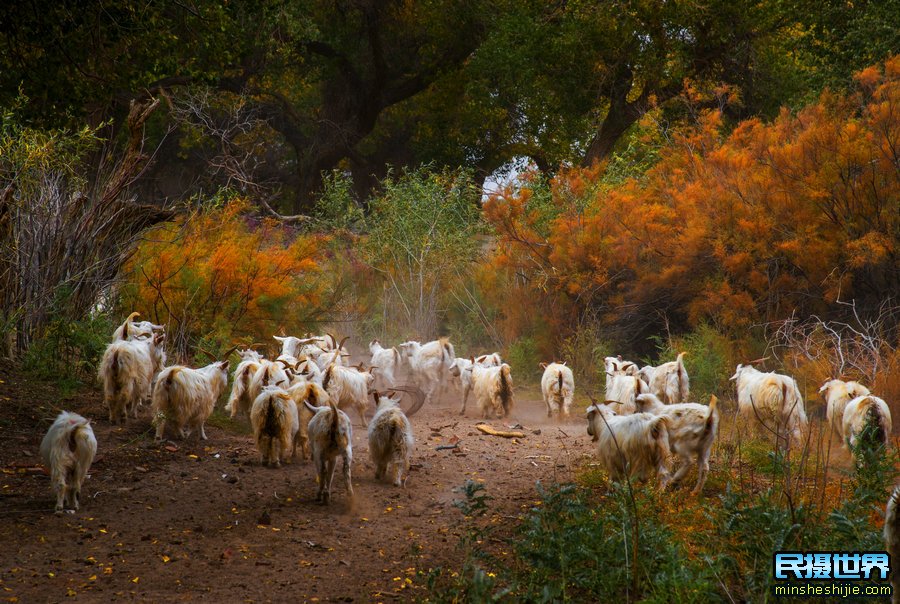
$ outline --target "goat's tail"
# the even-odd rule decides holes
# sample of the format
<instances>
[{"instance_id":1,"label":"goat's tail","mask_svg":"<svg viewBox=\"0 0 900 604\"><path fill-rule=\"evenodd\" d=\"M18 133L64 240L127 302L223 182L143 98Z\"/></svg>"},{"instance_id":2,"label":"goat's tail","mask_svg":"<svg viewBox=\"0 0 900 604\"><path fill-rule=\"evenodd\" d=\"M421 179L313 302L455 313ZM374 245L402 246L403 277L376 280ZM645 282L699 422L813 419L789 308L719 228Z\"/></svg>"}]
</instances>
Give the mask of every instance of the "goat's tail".
<instances>
[{"instance_id":1,"label":"goat's tail","mask_svg":"<svg viewBox=\"0 0 900 604\"><path fill-rule=\"evenodd\" d=\"M111 381L116 391L120 385L119 381L120 369L119 351L117 348L113 353L110 363L109 368Z\"/></svg>"},{"instance_id":2,"label":"goat's tail","mask_svg":"<svg viewBox=\"0 0 900 604\"><path fill-rule=\"evenodd\" d=\"M89 425L89 421L79 421L69 432L68 446L70 451L74 453L81 451L88 451L91 447L91 442L93 439L93 432Z\"/></svg>"},{"instance_id":3,"label":"goat's tail","mask_svg":"<svg viewBox=\"0 0 900 604\"><path fill-rule=\"evenodd\" d=\"M499 395L502 406L504 410L504 415L508 415L512 408L513 403L512 392L512 382L509 365L503 364L500 369L499 378Z\"/></svg>"},{"instance_id":4,"label":"goat's tail","mask_svg":"<svg viewBox=\"0 0 900 604\"><path fill-rule=\"evenodd\" d=\"M682 351L677 356L676 362L677 364L677 384L679 400L678 402L687 402L689 397L689 388L687 372L683 362L683 358L687 352Z\"/></svg>"},{"instance_id":5,"label":"goat's tail","mask_svg":"<svg viewBox=\"0 0 900 604\"><path fill-rule=\"evenodd\" d=\"M281 430L281 420L284 413L283 406L279 406L275 393L270 393L267 398L267 407L266 414L263 426L262 433L270 437L275 437L279 435Z\"/></svg>"},{"instance_id":6,"label":"goat's tail","mask_svg":"<svg viewBox=\"0 0 900 604\"><path fill-rule=\"evenodd\" d=\"M708 413L701 440L703 440L712 433L717 423L718 417L717 404L718 400L716 396L712 395L708 407Z\"/></svg>"},{"instance_id":7,"label":"goat's tail","mask_svg":"<svg viewBox=\"0 0 900 604\"><path fill-rule=\"evenodd\" d=\"M322 387L327 391L329 385L331 381L334 367L333 363L329 365L323 377Z\"/></svg>"},{"instance_id":8,"label":"goat's tail","mask_svg":"<svg viewBox=\"0 0 900 604\"><path fill-rule=\"evenodd\" d=\"M331 446L334 447L338 446L338 436L339 426L338 409L333 400L329 398L329 405L331 413L331 420L329 430L329 441Z\"/></svg>"},{"instance_id":9,"label":"goat's tail","mask_svg":"<svg viewBox=\"0 0 900 604\"><path fill-rule=\"evenodd\" d=\"M886 430L884 418L879 407L872 398L868 398L863 402L867 405L866 414L866 424L872 426L874 431L874 436L878 443L886 443L888 435Z\"/></svg>"},{"instance_id":10,"label":"goat's tail","mask_svg":"<svg viewBox=\"0 0 900 604\"><path fill-rule=\"evenodd\" d=\"M561 370L559 370L558 373L558 393L561 395L563 392L563 375Z\"/></svg>"}]
</instances>

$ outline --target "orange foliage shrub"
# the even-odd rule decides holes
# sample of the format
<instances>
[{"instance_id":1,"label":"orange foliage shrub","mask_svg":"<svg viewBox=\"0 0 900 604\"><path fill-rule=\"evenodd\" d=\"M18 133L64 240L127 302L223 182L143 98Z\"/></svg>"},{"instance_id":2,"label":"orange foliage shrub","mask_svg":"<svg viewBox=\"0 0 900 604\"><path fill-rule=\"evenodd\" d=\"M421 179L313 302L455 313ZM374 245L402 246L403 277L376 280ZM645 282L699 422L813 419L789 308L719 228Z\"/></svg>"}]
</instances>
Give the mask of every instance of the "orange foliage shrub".
<instances>
[{"instance_id":1,"label":"orange foliage shrub","mask_svg":"<svg viewBox=\"0 0 900 604\"><path fill-rule=\"evenodd\" d=\"M876 308L885 297L900 290L900 56L880 67L865 70L858 75L858 93L844 97L825 92L818 101L795 114L785 110L769 125L755 119L743 122L726 137L719 113L705 113L695 126L678 133L660 155L660 161L641 178L629 180L613 188L603 186L599 174L575 169L562 172L551 185L551 200L539 199L540 187L527 181L523 187L496 195L485 203L485 216L498 232L498 247L488 266L507 275L507 290L494 296L529 300L529 312L539 309L553 326L572 324L570 317L591 309L636 342L660 331L665 316L677 330L708 321L724 332L741 333L754 324L785 318L796 312L800 316L833 312L835 299L856 299L861 309ZM516 321L511 311L505 321Z\"/></svg>"},{"instance_id":2,"label":"orange foliage shrub","mask_svg":"<svg viewBox=\"0 0 900 604\"><path fill-rule=\"evenodd\" d=\"M319 310L326 284L320 272L322 237L302 234L273 220L252 220L244 216L248 208L244 201L234 200L219 208L196 212L175 222L167 223L149 232L126 267L127 282L122 291L122 307L141 312L142 316L167 325L170 346L182 354L201 341L222 347L237 339L270 342L271 336L283 328L289 333L302 333Z\"/></svg>"}]
</instances>

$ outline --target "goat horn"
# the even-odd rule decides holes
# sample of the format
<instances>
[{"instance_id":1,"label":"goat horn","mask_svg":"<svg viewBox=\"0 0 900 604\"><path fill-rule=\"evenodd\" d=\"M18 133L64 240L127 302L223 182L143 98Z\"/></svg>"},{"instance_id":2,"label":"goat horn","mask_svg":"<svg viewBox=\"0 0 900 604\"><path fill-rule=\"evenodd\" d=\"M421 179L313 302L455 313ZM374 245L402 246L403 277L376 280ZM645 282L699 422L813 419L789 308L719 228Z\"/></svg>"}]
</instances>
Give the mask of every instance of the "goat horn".
<instances>
[{"instance_id":1,"label":"goat horn","mask_svg":"<svg viewBox=\"0 0 900 604\"><path fill-rule=\"evenodd\" d=\"M234 345L236 346L231 347L222 357L223 360L227 360L229 356L239 348L239 345Z\"/></svg>"},{"instance_id":2,"label":"goat horn","mask_svg":"<svg viewBox=\"0 0 900 604\"><path fill-rule=\"evenodd\" d=\"M761 363L769 359L771 357L766 356L755 360L749 361L745 364L750 365L752 365L757 363Z\"/></svg>"},{"instance_id":3,"label":"goat horn","mask_svg":"<svg viewBox=\"0 0 900 604\"><path fill-rule=\"evenodd\" d=\"M343 349L345 341L346 342L349 338L350 340L350 336L346 336L346 337L342 339L340 343L337 347L339 349Z\"/></svg>"},{"instance_id":4,"label":"goat horn","mask_svg":"<svg viewBox=\"0 0 900 604\"><path fill-rule=\"evenodd\" d=\"M337 347L336 340L335 336L330 333L326 332L326 334L331 340L332 344L332 348L336 348Z\"/></svg>"},{"instance_id":5,"label":"goat horn","mask_svg":"<svg viewBox=\"0 0 900 604\"><path fill-rule=\"evenodd\" d=\"M130 313L130 315L126 318L125 322L131 322L135 317L139 317L140 313L135 311L135 312Z\"/></svg>"},{"instance_id":6,"label":"goat horn","mask_svg":"<svg viewBox=\"0 0 900 604\"><path fill-rule=\"evenodd\" d=\"M211 359L215 361L219 360L218 359L217 356L209 352L209 351L198 345L197 348L198 350L206 355Z\"/></svg>"},{"instance_id":7,"label":"goat horn","mask_svg":"<svg viewBox=\"0 0 900 604\"><path fill-rule=\"evenodd\" d=\"M263 347L263 348L267 346L264 343L254 342L247 346L248 351L249 350L254 350L257 348Z\"/></svg>"}]
</instances>

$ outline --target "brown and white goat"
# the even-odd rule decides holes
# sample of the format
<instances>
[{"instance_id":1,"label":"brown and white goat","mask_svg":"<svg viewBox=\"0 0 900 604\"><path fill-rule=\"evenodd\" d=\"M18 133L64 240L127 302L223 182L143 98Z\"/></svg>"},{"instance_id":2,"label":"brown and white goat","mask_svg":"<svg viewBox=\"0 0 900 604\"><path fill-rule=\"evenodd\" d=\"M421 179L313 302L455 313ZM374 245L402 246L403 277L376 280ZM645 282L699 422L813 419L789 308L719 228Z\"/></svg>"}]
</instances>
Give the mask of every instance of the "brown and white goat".
<instances>
[{"instance_id":1,"label":"brown and white goat","mask_svg":"<svg viewBox=\"0 0 900 604\"><path fill-rule=\"evenodd\" d=\"M52 487L56 495L56 512L62 512L65 503L73 510L79 509L79 500L81 488L86 475L94 459L97 449L97 443L89 420L75 413L61 412L57 417L42 440L40 451L43 462L50 473Z\"/></svg>"},{"instance_id":2,"label":"brown and white goat","mask_svg":"<svg viewBox=\"0 0 900 604\"><path fill-rule=\"evenodd\" d=\"M655 367L647 365L638 371L638 375L649 387L649 392L657 396L665 404L680 403L689 401L689 377L683 362L684 352L677 354L677 359Z\"/></svg>"},{"instance_id":3,"label":"brown and white goat","mask_svg":"<svg viewBox=\"0 0 900 604\"><path fill-rule=\"evenodd\" d=\"M374 381L374 376L369 372L355 368L339 366L332 364L326 369L322 382L322 386L328 393L337 406L341 408L352 407L356 409L365 427L369 426L366 416L368 408L368 392Z\"/></svg>"},{"instance_id":4,"label":"brown and white goat","mask_svg":"<svg viewBox=\"0 0 900 604\"><path fill-rule=\"evenodd\" d=\"M253 402L250 414L250 421L261 458L261 463L266 466L280 467L281 462L286 460L289 450L293 459L296 455L297 442L296 438L300 427L298 407L287 391L277 387L266 387Z\"/></svg>"},{"instance_id":5,"label":"brown and white goat","mask_svg":"<svg viewBox=\"0 0 900 604\"><path fill-rule=\"evenodd\" d=\"M410 421L399 406L399 397L395 399L375 394L376 412L368 428L369 453L375 468L375 478L381 480L387 474L394 486L404 486L409 473L412 452L414 445L414 437Z\"/></svg>"},{"instance_id":6,"label":"brown and white goat","mask_svg":"<svg viewBox=\"0 0 900 604\"><path fill-rule=\"evenodd\" d=\"M156 334L164 330L164 326L154 324L149 321L132 321L141 314L137 312L132 312L120 326L113 332L112 342L121 341L145 339L150 339Z\"/></svg>"},{"instance_id":7,"label":"brown and white goat","mask_svg":"<svg viewBox=\"0 0 900 604\"><path fill-rule=\"evenodd\" d=\"M128 418L129 412L133 417L137 417L138 406L150 399L154 379L165 363L165 352L163 346L163 334L156 334L147 339L130 340L126 339L115 341L108 346L101 360L98 374L103 386L105 404L109 409L109 418L112 423Z\"/></svg>"},{"instance_id":8,"label":"brown and white goat","mask_svg":"<svg viewBox=\"0 0 900 604\"><path fill-rule=\"evenodd\" d=\"M376 339L370 342L369 348L371 355L371 359L370 363L372 372L375 377L375 387L379 389L388 389L395 386L395 374L396 370L401 364L400 352L396 347L388 348L384 348L379 341Z\"/></svg>"},{"instance_id":9,"label":"brown and white goat","mask_svg":"<svg viewBox=\"0 0 900 604\"><path fill-rule=\"evenodd\" d=\"M886 506L884 527L883 532L885 548L888 553L893 565L900 559L900 485L894 488L889 498ZM893 589L892 600L893 604L900 604L900 573L896 568L892 568L890 581Z\"/></svg>"},{"instance_id":10,"label":"brown and white goat","mask_svg":"<svg viewBox=\"0 0 900 604\"><path fill-rule=\"evenodd\" d=\"M474 364L464 370L470 373L477 408L481 411L482 417L486 419L491 417L504 418L510 414L514 403L513 398L513 383L509 364L504 363L500 366L484 368Z\"/></svg>"},{"instance_id":11,"label":"brown and white goat","mask_svg":"<svg viewBox=\"0 0 900 604\"><path fill-rule=\"evenodd\" d=\"M560 420L568 417L573 400L575 387L573 371L563 363L553 363L548 364L544 363L540 364L544 369L541 381L541 388L544 401L547 407L547 416L551 418L555 412Z\"/></svg>"},{"instance_id":12,"label":"brown and white goat","mask_svg":"<svg viewBox=\"0 0 900 604\"><path fill-rule=\"evenodd\" d=\"M622 415L630 413L634 413L636 409L635 398L642 393L648 390L647 386L637 375L629 375L619 372L606 375L606 401L620 403L616 408L616 412Z\"/></svg>"},{"instance_id":13,"label":"brown and white goat","mask_svg":"<svg viewBox=\"0 0 900 604\"><path fill-rule=\"evenodd\" d=\"M709 406L693 403L664 404L654 393L644 393L636 398L638 412L649 413L655 416L665 417L670 450L679 458L681 466L672 478L673 483L680 481L688 472L692 464L696 463L698 471L698 480L691 494L699 494L705 483L709 469L709 457L718 431L719 417L716 407L717 400L716 396L711 397Z\"/></svg>"},{"instance_id":14,"label":"brown and white goat","mask_svg":"<svg viewBox=\"0 0 900 604\"><path fill-rule=\"evenodd\" d=\"M860 435L867 425L872 425L875 431L875 439L886 447L889 443L890 436L892 432L892 419L890 409L884 400L872 395L858 396L847 403L843 413L842 424L843 443L851 450L856 446Z\"/></svg>"},{"instance_id":15,"label":"brown and white goat","mask_svg":"<svg viewBox=\"0 0 900 604\"><path fill-rule=\"evenodd\" d=\"M842 442L843 440L843 421L844 411L848 403L854 398L871 394L869 389L855 381L845 381L838 379L830 379L820 387L819 392L824 395L826 403L826 419L834 432Z\"/></svg>"},{"instance_id":16,"label":"brown and white goat","mask_svg":"<svg viewBox=\"0 0 900 604\"><path fill-rule=\"evenodd\" d=\"M455 361L455 350L448 338L444 337L437 340L431 341L423 345L416 341L407 341L398 346L402 356L408 363L411 375L415 383L425 394L425 402L430 403L436 391L443 392L446 388L450 369Z\"/></svg>"},{"instance_id":17,"label":"brown and white goat","mask_svg":"<svg viewBox=\"0 0 900 604\"><path fill-rule=\"evenodd\" d=\"M253 392L250 387L251 381L265 360L255 350L245 350L238 353L242 359L235 369L232 386L231 393L224 409L234 419L239 413L249 418L250 410L256 397L252 396Z\"/></svg>"},{"instance_id":18,"label":"brown and white goat","mask_svg":"<svg viewBox=\"0 0 900 604\"><path fill-rule=\"evenodd\" d=\"M205 367L197 369L179 365L168 367L159 374L153 394L152 403L156 424L156 439L162 439L167 422L173 422L183 439L199 426L201 440L207 440L204 425L214 408L216 402L228 386L228 360L213 363Z\"/></svg>"},{"instance_id":19,"label":"brown and white goat","mask_svg":"<svg viewBox=\"0 0 900 604\"><path fill-rule=\"evenodd\" d=\"M773 372L766 373L758 371L752 366L739 364L730 380L735 381L738 395L738 412L750 426L760 421L776 434L780 443L786 436L792 441L799 443L808 423L803 400L796 382L791 377Z\"/></svg>"},{"instance_id":20,"label":"brown and white goat","mask_svg":"<svg viewBox=\"0 0 900 604\"><path fill-rule=\"evenodd\" d=\"M667 418L646 413L634 413L626 415L619 415L605 404L594 404L587 408L587 431L597 445L600 462L613 480L621 480L627 476L641 480L646 480L654 470L659 478L660 488L665 489L670 479L668 460L670 453L667 428Z\"/></svg>"},{"instance_id":21,"label":"brown and white goat","mask_svg":"<svg viewBox=\"0 0 900 604\"><path fill-rule=\"evenodd\" d=\"M351 476L352 450L352 428L348 415L337 408L333 400L329 398L327 406L314 407L305 402L308 410L314 414L309 423L309 437L313 460L316 467L318 484L317 501L327 505L331 499L331 490L337 458L341 457L343 461L342 471L345 485L350 499L354 497Z\"/></svg>"}]
</instances>

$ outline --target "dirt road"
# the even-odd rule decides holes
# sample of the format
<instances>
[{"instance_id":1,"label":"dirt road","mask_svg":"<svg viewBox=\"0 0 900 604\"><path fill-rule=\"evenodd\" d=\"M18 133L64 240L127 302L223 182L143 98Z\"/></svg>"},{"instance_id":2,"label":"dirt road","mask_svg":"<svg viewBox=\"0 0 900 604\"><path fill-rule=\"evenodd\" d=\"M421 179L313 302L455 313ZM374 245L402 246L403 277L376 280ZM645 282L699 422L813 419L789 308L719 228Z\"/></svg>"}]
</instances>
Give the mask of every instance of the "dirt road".
<instances>
[{"instance_id":1,"label":"dirt road","mask_svg":"<svg viewBox=\"0 0 900 604\"><path fill-rule=\"evenodd\" d=\"M457 413L458 397L452 393L412 417L416 440L413 470L405 489L375 482L364 428L352 411L355 501L349 501L338 478L331 507L315 504L315 475L310 461L272 470L261 466L246 426L226 420L218 410L207 430L209 441L153 441L147 412L124 428L109 425L98 391L81 392L62 402L52 388L31 384L10 370L0 370L0 469L0 601L38 602L122 600L247 602L310 601L395 602L427 598L426 575L434 567L457 568L462 560L457 539L464 530L463 514L451 504L463 495L453 491L468 479L484 480L497 518L507 522L535 503L534 483L570 480L572 468L591 450L581 417L563 425L548 421L536 391L518 390L512 419L489 422L498 429L520 422L527 437L511 440L479 434L473 407L461 418ZM92 418L99 443L98 457L85 484L82 509L77 514L54 515L48 476L38 471L40 440L59 406ZM455 437L461 440L457 450L434 450Z\"/></svg>"}]
</instances>

